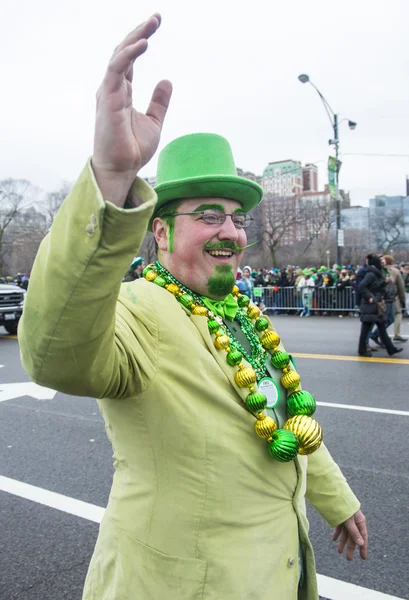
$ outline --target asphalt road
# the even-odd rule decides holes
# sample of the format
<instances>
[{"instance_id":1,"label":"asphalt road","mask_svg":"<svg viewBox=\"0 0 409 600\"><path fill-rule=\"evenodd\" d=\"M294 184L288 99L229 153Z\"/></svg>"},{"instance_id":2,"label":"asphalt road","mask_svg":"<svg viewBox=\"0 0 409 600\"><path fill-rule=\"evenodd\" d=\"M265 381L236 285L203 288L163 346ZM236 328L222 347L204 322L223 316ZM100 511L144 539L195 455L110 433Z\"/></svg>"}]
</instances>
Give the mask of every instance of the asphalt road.
<instances>
[{"instance_id":1,"label":"asphalt road","mask_svg":"<svg viewBox=\"0 0 409 600\"><path fill-rule=\"evenodd\" d=\"M356 356L360 320L351 318L313 317L306 319L278 315L272 319L288 350L293 353L305 388L314 393L318 402L392 410L407 411L407 415L321 406L317 409L317 418L323 427L326 443L362 503L370 533L370 553L368 561L355 560L350 564L336 552L330 529L313 509L309 509L312 541L315 549L318 573L343 581L405 599L409 599L409 444L408 440L409 414L409 341L398 359L388 359L385 350L374 353L374 359L359 360ZM41 400L24 395L2 401L2 384L26 382L28 378L20 364L18 342L0 329L0 398L0 475L103 507L107 501L112 475L112 452L94 399L73 397L58 393L52 400ZM80 600L83 583L97 534L98 524L0 490L0 600ZM402 334L409 337L409 319L403 319Z\"/></svg>"}]
</instances>

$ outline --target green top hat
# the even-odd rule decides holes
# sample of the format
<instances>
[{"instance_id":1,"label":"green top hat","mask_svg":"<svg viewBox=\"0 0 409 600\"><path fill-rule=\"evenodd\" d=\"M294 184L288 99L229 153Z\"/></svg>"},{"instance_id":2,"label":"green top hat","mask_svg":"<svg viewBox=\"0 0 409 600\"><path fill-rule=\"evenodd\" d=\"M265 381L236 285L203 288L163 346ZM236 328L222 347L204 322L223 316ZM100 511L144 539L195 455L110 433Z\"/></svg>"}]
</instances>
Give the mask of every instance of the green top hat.
<instances>
[{"instance_id":1,"label":"green top hat","mask_svg":"<svg viewBox=\"0 0 409 600\"><path fill-rule=\"evenodd\" d=\"M249 211L262 201L263 191L260 185L250 180L237 176L232 150L227 140L219 135L207 133L196 133L177 138L168 144L159 154L155 189L158 199L154 214L150 220L148 228L151 232L152 223L159 209L168 202L177 199L212 197L226 198L240 202L245 212Z\"/></svg>"}]
</instances>

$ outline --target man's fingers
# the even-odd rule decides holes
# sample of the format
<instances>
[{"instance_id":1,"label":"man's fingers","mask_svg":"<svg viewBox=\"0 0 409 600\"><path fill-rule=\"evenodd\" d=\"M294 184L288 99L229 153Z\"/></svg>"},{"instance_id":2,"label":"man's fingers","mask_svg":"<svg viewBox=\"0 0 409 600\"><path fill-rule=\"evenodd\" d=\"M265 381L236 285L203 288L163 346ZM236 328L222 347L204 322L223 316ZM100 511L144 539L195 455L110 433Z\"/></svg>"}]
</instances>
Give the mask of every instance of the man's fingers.
<instances>
[{"instance_id":1,"label":"man's fingers","mask_svg":"<svg viewBox=\"0 0 409 600\"><path fill-rule=\"evenodd\" d=\"M143 39L132 45L126 47L110 61L104 81L108 92L116 91L119 88L128 72L132 69L132 65L136 58L145 52L147 48L147 39Z\"/></svg>"},{"instance_id":2,"label":"man's fingers","mask_svg":"<svg viewBox=\"0 0 409 600\"><path fill-rule=\"evenodd\" d=\"M360 558L366 560L368 555L368 533L366 524L366 520L364 515L359 515L356 520L357 526L364 541L364 544L360 546Z\"/></svg>"},{"instance_id":3,"label":"man's fingers","mask_svg":"<svg viewBox=\"0 0 409 600\"><path fill-rule=\"evenodd\" d=\"M159 13L155 13L151 17L131 31L124 39L116 48L111 58L111 60L125 48L136 43L142 39L147 39L152 36L159 27L161 22L161 17Z\"/></svg>"},{"instance_id":4,"label":"man's fingers","mask_svg":"<svg viewBox=\"0 0 409 600\"><path fill-rule=\"evenodd\" d=\"M333 541L337 541L338 538L342 530L342 525L338 525L335 529L332 537Z\"/></svg>"},{"instance_id":5,"label":"man's fingers","mask_svg":"<svg viewBox=\"0 0 409 600\"><path fill-rule=\"evenodd\" d=\"M352 561L354 557L354 553L356 546L356 544L353 538L349 535L347 539L347 543L346 558L348 561Z\"/></svg>"},{"instance_id":6,"label":"man's fingers","mask_svg":"<svg viewBox=\"0 0 409 600\"><path fill-rule=\"evenodd\" d=\"M342 529L339 539L337 549L340 554L342 554L344 550L348 537L348 533L344 526Z\"/></svg>"},{"instance_id":7,"label":"man's fingers","mask_svg":"<svg viewBox=\"0 0 409 600\"><path fill-rule=\"evenodd\" d=\"M168 108L172 92L172 85L170 81L164 80L158 83L153 93L146 115L155 121L161 128Z\"/></svg>"}]
</instances>

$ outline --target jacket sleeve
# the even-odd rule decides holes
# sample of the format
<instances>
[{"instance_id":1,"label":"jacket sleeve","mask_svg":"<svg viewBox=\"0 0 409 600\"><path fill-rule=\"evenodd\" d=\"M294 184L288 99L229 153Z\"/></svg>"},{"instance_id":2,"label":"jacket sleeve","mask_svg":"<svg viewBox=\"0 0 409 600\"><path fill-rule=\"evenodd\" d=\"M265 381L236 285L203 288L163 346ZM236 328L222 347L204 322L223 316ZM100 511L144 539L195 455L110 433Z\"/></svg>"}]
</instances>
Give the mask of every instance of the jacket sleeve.
<instances>
[{"instance_id":1,"label":"jacket sleeve","mask_svg":"<svg viewBox=\"0 0 409 600\"><path fill-rule=\"evenodd\" d=\"M132 385L134 389L143 387L154 374L156 333L154 318L148 331L132 302L132 296L127 290L132 284L124 284L124 298L117 304L122 278L142 241L156 202L156 193L142 180L137 177L131 189L131 195L143 200L141 205L128 211L103 200L89 162L69 195L62 205L46 238L42 241L35 262L19 328L19 342L23 367L35 382L69 394L97 397L121 397L127 395Z\"/></svg>"},{"instance_id":2,"label":"jacket sleeve","mask_svg":"<svg viewBox=\"0 0 409 600\"><path fill-rule=\"evenodd\" d=\"M403 278L399 271L398 270L396 277L396 283L398 295L398 297L400 301L402 307L405 307L406 298L405 297L405 287L404 283Z\"/></svg>"},{"instance_id":3,"label":"jacket sleeve","mask_svg":"<svg viewBox=\"0 0 409 600\"><path fill-rule=\"evenodd\" d=\"M373 294L370 292L369 287L373 282L375 278L373 274L371 273L367 273L362 281L358 286L358 290L359 296L364 298L365 300L369 300L369 298L373 297Z\"/></svg>"},{"instance_id":4,"label":"jacket sleeve","mask_svg":"<svg viewBox=\"0 0 409 600\"><path fill-rule=\"evenodd\" d=\"M357 512L360 507L360 503L352 491L338 466L332 458L326 446L323 443L320 448L308 457L306 498L327 522L329 526L334 527L340 524Z\"/></svg>"}]
</instances>

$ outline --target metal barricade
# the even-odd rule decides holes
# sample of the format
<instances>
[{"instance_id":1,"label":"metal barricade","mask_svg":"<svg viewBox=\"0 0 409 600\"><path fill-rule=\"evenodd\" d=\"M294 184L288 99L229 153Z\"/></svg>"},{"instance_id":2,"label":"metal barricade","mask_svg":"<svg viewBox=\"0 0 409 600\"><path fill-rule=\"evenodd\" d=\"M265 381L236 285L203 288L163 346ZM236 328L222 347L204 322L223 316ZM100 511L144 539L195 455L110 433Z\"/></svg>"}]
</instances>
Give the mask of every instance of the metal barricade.
<instances>
[{"instance_id":1,"label":"metal barricade","mask_svg":"<svg viewBox=\"0 0 409 600\"><path fill-rule=\"evenodd\" d=\"M285 313L297 313L302 311L305 305L312 314L329 314L334 313L345 314L352 313L357 315L359 310L356 301L355 291L353 287L346 287L339 289L335 287L305 287L301 288L293 287L286 287L280 288L276 286L272 287L257 288L261 291L261 296L255 298L256 302L264 305L267 311L271 311L276 314Z\"/></svg>"}]
</instances>

